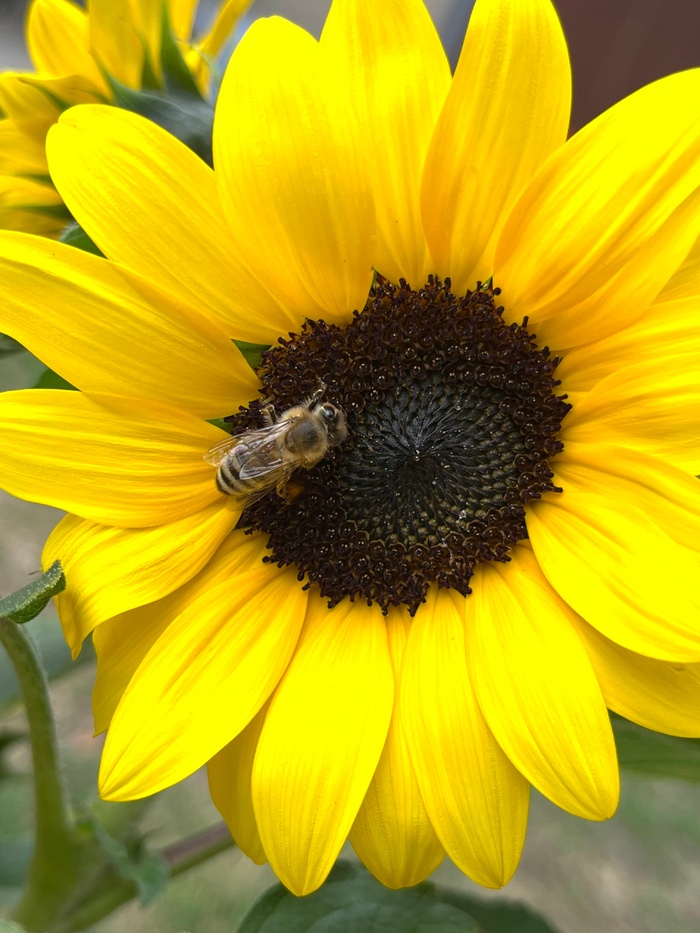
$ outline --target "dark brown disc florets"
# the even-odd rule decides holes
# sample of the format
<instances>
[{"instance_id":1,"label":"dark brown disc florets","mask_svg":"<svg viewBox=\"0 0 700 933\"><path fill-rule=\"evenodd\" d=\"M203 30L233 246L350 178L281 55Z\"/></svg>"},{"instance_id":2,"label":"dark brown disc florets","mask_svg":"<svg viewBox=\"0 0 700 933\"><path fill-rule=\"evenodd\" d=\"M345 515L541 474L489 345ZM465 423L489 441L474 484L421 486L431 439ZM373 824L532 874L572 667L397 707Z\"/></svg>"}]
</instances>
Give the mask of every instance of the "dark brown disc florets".
<instances>
[{"instance_id":1,"label":"dark brown disc florets","mask_svg":"<svg viewBox=\"0 0 700 933\"><path fill-rule=\"evenodd\" d=\"M451 294L449 286L432 277L419 292L378 279L363 310L346 327L308 321L300 332L266 351L258 372L263 384L262 395L282 411L313 392L321 380L327 386L324 398L347 412L349 438L310 471L297 471L292 479L297 493L288 503L272 493L245 509L240 526L269 534L270 561L298 566L300 578L316 584L332 606L347 596L378 603L382 607L405 604L413 615L432 582L468 595L470 577L479 562L508 560L508 550L527 535L524 506L544 493L557 491L547 461L564 447L556 437L569 405L554 394L557 359L538 346L525 325L505 324L494 300L500 291L483 285L461 298ZM261 425L263 400L258 400L229 419L235 433Z\"/></svg>"}]
</instances>

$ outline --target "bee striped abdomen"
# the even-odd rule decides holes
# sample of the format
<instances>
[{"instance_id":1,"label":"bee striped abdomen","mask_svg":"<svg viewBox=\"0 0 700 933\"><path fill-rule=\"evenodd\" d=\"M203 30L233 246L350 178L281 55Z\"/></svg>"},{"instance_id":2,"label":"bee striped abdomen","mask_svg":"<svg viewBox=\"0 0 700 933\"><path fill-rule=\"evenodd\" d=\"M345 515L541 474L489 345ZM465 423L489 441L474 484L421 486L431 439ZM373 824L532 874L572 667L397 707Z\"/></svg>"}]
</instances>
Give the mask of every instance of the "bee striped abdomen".
<instances>
[{"instance_id":1,"label":"bee striped abdomen","mask_svg":"<svg viewBox=\"0 0 700 933\"><path fill-rule=\"evenodd\" d=\"M229 495L240 493L241 489L240 473L239 469L233 462L231 457L226 457L220 464L216 476L216 485L220 492Z\"/></svg>"}]
</instances>

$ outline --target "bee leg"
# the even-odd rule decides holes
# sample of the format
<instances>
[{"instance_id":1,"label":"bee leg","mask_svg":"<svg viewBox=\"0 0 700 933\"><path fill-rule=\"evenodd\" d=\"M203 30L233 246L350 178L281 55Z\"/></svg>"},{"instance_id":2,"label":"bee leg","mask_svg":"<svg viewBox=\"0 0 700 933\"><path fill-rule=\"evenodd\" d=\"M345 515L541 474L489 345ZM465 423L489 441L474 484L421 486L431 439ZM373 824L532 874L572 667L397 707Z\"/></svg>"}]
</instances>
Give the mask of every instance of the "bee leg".
<instances>
[{"instance_id":1,"label":"bee leg","mask_svg":"<svg viewBox=\"0 0 700 933\"><path fill-rule=\"evenodd\" d=\"M270 403L263 407L261 411L262 411L263 419L266 426L270 426L276 423L277 418L274 406Z\"/></svg>"},{"instance_id":2,"label":"bee leg","mask_svg":"<svg viewBox=\"0 0 700 933\"><path fill-rule=\"evenodd\" d=\"M286 505L289 505L295 501L303 491L303 484L292 480L290 480L287 484L283 491L283 498Z\"/></svg>"},{"instance_id":3,"label":"bee leg","mask_svg":"<svg viewBox=\"0 0 700 933\"><path fill-rule=\"evenodd\" d=\"M287 503L291 501L288 496L287 486L287 482L285 478L283 478L277 483L275 491L277 495Z\"/></svg>"}]
</instances>

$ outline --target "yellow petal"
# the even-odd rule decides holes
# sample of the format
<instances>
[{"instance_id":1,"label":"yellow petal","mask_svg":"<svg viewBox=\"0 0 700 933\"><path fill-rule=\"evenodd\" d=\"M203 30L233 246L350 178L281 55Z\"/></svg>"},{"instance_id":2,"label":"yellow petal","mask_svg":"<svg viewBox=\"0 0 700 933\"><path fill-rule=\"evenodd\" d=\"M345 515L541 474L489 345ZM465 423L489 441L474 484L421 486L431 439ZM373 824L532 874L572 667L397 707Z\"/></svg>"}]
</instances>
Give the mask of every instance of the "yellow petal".
<instances>
[{"instance_id":1,"label":"yellow petal","mask_svg":"<svg viewBox=\"0 0 700 933\"><path fill-rule=\"evenodd\" d=\"M45 76L61 77L71 75L80 75L91 80L96 87L107 93L107 86L95 60L89 51L89 18L86 12L68 0L34 0L29 9L26 32L28 50L37 71Z\"/></svg>"},{"instance_id":2,"label":"yellow petal","mask_svg":"<svg viewBox=\"0 0 700 933\"><path fill-rule=\"evenodd\" d=\"M186 583L209 561L223 539L233 528L240 514L232 502L219 500L205 509L171 524L135 529L113 528L84 521L74 516L66 516L53 531L44 548L43 563L45 568L60 559L66 575L68 588L56 598L65 638L76 656L83 641L96 625L118 614L161 598Z\"/></svg>"},{"instance_id":3,"label":"yellow petal","mask_svg":"<svg viewBox=\"0 0 700 933\"><path fill-rule=\"evenodd\" d=\"M452 592L433 588L414 619L406 648L400 682L399 699L402 726L423 800L438 838L454 863L474 880L487 887L498 888L507 883L517 867L525 837L530 786L503 753L480 712L468 672L463 615L465 598Z\"/></svg>"},{"instance_id":4,"label":"yellow petal","mask_svg":"<svg viewBox=\"0 0 700 933\"><path fill-rule=\"evenodd\" d=\"M194 17L198 4L198 0L166 0L166 7L168 12L170 24L175 35L181 39L188 39L191 35Z\"/></svg>"},{"instance_id":5,"label":"yellow petal","mask_svg":"<svg viewBox=\"0 0 700 933\"><path fill-rule=\"evenodd\" d=\"M222 205L237 247L265 288L276 296L300 323L305 317L346 322L354 309L363 308L372 279L374 211L362 138L365 123L352 118L340 75L334 72L311 36L289 22L276 18L255 22L231 57L218 99L214 127L214 158Z\"/></svg>"},{"instance_id":6,"label":"yellow petal","mask_svg":"<svg viewBox=\"0 0 700 933\"><path fill-rule=\"evenodd\" d=\"M158 81L163 81L161 48L164 25L164 17L170 14L172 0L127 0L131 11L129 18L144 49L145 57ZM98 4L105 2L109 5L112 0L97 0Z\"/></svg>"},{"instance_id":7,"label":"yellow petal","mask_svg":"<svg viewBox=\"0 0 700 933\"><path fill-rule=\"evenodd\" d=\"M565 141L568 126L571 94L570 70L565 40L550 0L476 0L462 51L447 100L437 123L426 162L422 193L424 226L438 274L451 277L453 289L459 294L492 275L495 246L504 222L518 195L550 154Z\"/></svg>"},{"instance_id":8,"label":"yellow petal","mask_svg":"<svg viewBox=\"0 0 700 933\"><path fill-rule=\"evenodd\" d=\"M691 103L700 95L700 69L672 75L648 86L620 102L567 141L529 185L510 216L499 241L493 281L502 289L504 303L512 319L528 316L540 341L561 349L602 338L628 325L648 306L687 255L697 236L700 201L697 191L700 180L700 116Z\"/></svg>"},{"instance_id":9,"label":"yellow petal","mask_svg":"<svg viewBox=\"0 0 700 933\"><path fill-rule=\"evenodd\" d=\"M449 65L438 35L422 0L385 0L379 17L373 0L334 0L321 37L321 47L340 72L348 76L349 92L363 122L371 128L364 140L377 212L378 236L374 265L381 274L397 283L402 276L416 288L424 283L433 266L422 227L419 198L422 169L434 125L450 84Z\"/></svg>"},{"instance_id":10,"label":"yellow petal","mask_svg":"<svg viewBox=\"0 0 700 933\"><path fill-rule=\"evenodd\" d=\"M208 97L212 68L212 60L218 56L225 44L234 34L234 29L239 19L251 4L251 0L225 0L221 4L208 31L194 45L182 50L184 58L203 96ZM183 37L185 33L177 33Z\"/></svg>"},{"instance_id":11,"label":"yellow petal","mask_svg":"<svg viewBox=\"0 0 700 933\"><path fill-rule=\"evenodd\" d=\"M46 135L64 110L77 104L101 103L105 98L103 93L91 80L80 75L71 75L61 78L46 78L40 75L26 74L22 72L15 74L7 71L0 74L0 108L5 116L14 121L21 130L37 142L43 144Z\"/></svg>"},{"instance_id":12,"label":"yellow petal","mask_svg":"<svg viewBox=\"0 0 700 933\"><path fill-rule=\"evenodd\" d=\"M252 787L255 817L265 851L277 876L294 894L303 895L315 890L326 878L347 836L375 770L387 734L393 700L393 680L384 619L377 608L346 601L330 611L314 591L310 597L304 637L274 697L260 737L253 770Z\"/></svg>"},{"instance_id":13,"label":"yellow petal","mask_svg":"<svg viewBox=\"0 0 700 933\"><path fill-rule=\"evenodd\" d=\"M0 173L11 175L23 174L48 177L48 168L43 137L37 138L24 132L14 120L3 118L0 122Z\"/></svg>"},{"instance_id":14,"label":"yellow petal","mask_svg":"<svg viewBox=\"0 0 700 933\"><path fill-rule=\"evenodd\" d=\"M209 760L249 723L268 698L285 669L297 643L308 597L296 578L296 571L265 564L208 589L201 597L188 603L151 648L132 678L111 721L104 748L99 776L100 792L105 799L126 800L150 795L183 779Z\"/></svg>"},{"instance_id":15,"label":"yellow petal","mask_svg":"<svg viewBox=\"0 0 700 933\"><path fill-rule=\"evenodd\" d=\"M53 83L30 75L5 72L0 75L0 108L5 116L14 120L23 131L39 139L43 139L51 126L56 122L63 108L53 96L45 92L45 88Z\"/></svg>"},{"instance_id":16,"label":"yellow petal","mask_svg":"<svg viewBox=\"0 0 700 933\"><path fill-rule=\"evenodd\" d=\"M144 658L167 627L187 603L186 595L189 584L158 601L120 614L102 623L93 631L93 642L97 656L97 673L93 690L92 705L95 735L106 731L128 684Z\"/></svg>"},{"instance_id":17,"label":"yellow petal","mask_svg":"<svg viewBox=\"0 0 700 933\"><path fill-rule=\"evenodd\" d=\"M466 600L467 654L472 681L482 711L492 732L512 763L542 794L567 811L587 819L602 820L614 814L619 798L619 776L613 734L601 691L584 647L572 624L575 614L546 582L530 548L521 547L511 550L509 564L492 563L479 569L472 580L473 596Z\"/></svg>"},{"instance_id":18,"label":"yellow petal","mask_svg":"<svg viewBox=\"0 0 700 933\"><path fill-rule=\"evenodd\" d=\"M205 58L212 58L219 54L228 39L237 21L251 5L251 0L225 0L220 5L212 23L208 30L200 39L197 45L198 49ZM177 33L184 37L185 33Z\"/></svg>"},{"instance_id":19,"label":"yellow petal","mask_svg":"<svg viewBox=\"0 0 700 933\"><path fill-rule=\"evenodd\" d=\"M630 326L602 340L576 347L566 355L557 368L556 375L562 382L562 390L569 393L588 391L604 378L631 365L643 362L654 367L656 373L675 370L678 358L691 351L700 355L700 288L698 294L666 302L655 302Z\"/></svg>"},{"instance_id":20,"label":"yellow petal","mask_svg":"<svg viewBox=\"0 0 700 933\"><path fill-rule=\"evenodd\" d=\"M226 436L221 430L184 412L159 403L111 396L89 396L67 390L29 390L0 393L0 487L16 496L60 508L91 521L122 527L147 527L172 522L194 514L222 498L215 485L215 470L202 459L205 452Z\"/></svg>"},{"instance_id":21,"label":"yellow petal","mask_svg":"<svg viewBox=\"0 0 700 933\"><path fill-rule=\"evenodd\" d=\"M575 611L607 637L633 651L667 661L700 661L700 599L694 582L700 569L699 555L679 545L650 518L644 507L650 495L638 484L638 495L621 493L615 481L607 478L604 451L598 468L577 465L573 453L570 460L565 453L555 460L555 483L563 488L563 493L547 495L542 501L531 503L527 517L528 532L537 561L554 589Z\"/></svg>"},{"instance_id":22,"label":"yellow petal","mask_svg":"<svg viewBox=\"0 0 700 933\"><path fill-rule=\"evenodd\" d=\"M90 0L89 15L89 36L90 50L101 67L120 82L132 88L140 88L145 54L145 40L141 18L134 19L151 0L140 0L135 5L128 0Z\"/></svg>"},{"instance_id":23,"label":"yellow petal","mask_svg":"<svg viewBox=\"0 0 700 933\"><path fill-rule=\"evenodd\" d=\"M700 664L685 664L660 661L634 653L609 640L595 629L579 619L576 628L588 652L608 707L623 716L649 729L682 737L700 737Z\"/></svg>"},{"instance_id":24,"label":"yellow petal","mask_svg":"<svg viewBox=\"0 0 700 933\"><path fill-rule=\"evenodd\" d=\"M245 729L209 761L207 767L209 788L214 804L227 824L236 843L243 852L257 864L262 864L267 861L255 820L252 802L251 781L254 758L260 734L268 709L266 704Z\"/></svg>"},{"instance_id":25,"label":"yellow petal","mask_svg":"<svg viewBox=\"0 0 700 933\"><path fill-rule=\"evenodd\" d=\"M216 553L200 573L176 591L151 604L121 613L98 626L92 635L97 657L97 673L93 694L93 711L96 734L106 730L126 688L144 658L173 620L191 604L222 583L234 580L236 575L256 569L267 552L263 535L250 536L239 532L226 538Z\"/></svg>"},{"instance_id":26,"label":"yellow petal","mask_svg":"<svg viewBox=\"0 0 700 933\"><path fill-rule=\"evenodd\" d=\"M0 174L0 228L32 233L44 236L57 237L70 218L68 212L63 206L60 197L51 184Z\"/></svg>"},{"instance_id":27,"label":"yellow petal","mask_svg":"<svg viewBox=\"0 0 700 933\"><path fill-rule=\"evenodd\" d=\"M569 442L561 459L566 465L566 474L568 478L584 485L601 496L607 496L616 501L630 503L637 507L675 542L692 551L700 552L700 483L696 478L660 460L633 449L613 446L582 444Z\"/></svg>"},{"instance_id":28,"label":"yellow petal","mask_svg":"<svg viewBox=\"0 0 700 933\"><path fill-rule=\"evenodd\" d=\"M395 702L388 734L380 760L350 833L350 840L356 852L366 866L385 886L395 889L419 884L443 861L445 853L436 836L421 797L409 757L407 744L401 731L398 707ZM387 619L387 630L394 675L398 681L410 624L407 614L391 611Z\"/></svg>"},{"instance_id":29,"label":"yellow petal","mask_svg":"<svg viewBox=\"0 0 700 933\"><path fill-rule=\"evenodd\" d=\"M213 171L192 151L160 127L138 115L112 107L92 106L71 109L51 131L46 145L53 179L75 218L109 258L138 272L215 322L234 338L274 342L294 325L239 260L220 209Z\"/></svg>"},{"instance_id":30,"label":"yellow petal","mask_svg":"<svg viewBox=\"0 0 700 933\"><path fill-rule=\"evenodd\" d=\"M129 395L136 394L172 403L206 418L225 417L256 395L259 382L225 333L183 301L156 289L143 279L122 272L108 261L68 246L18 234L0 232L0 330L14 337L68 381L85 391Z\"/></svg>"},{"instance_id":31,"label":"yellow petal","mask_svg":"<svg viewBox=\"0 0 700 933\"><path fill-rule=\"evenodd\" d=\"M604 442L633 448L668 461L680 468L700 474L700 352L693 349L693 336L689 336L688 352L666 357L667 366L650 352L643 361L612 373L601 381L584 397L577 400L563 425L562 438L565 442L588 443Z\"/></svg>"},{"instance_id":32,"label":"yellow petal","mask_svg":"<svg viewBox=\"0 0 700 933\"><path fill-rule=\"evenodd\" d=\"M689 297L695 297L700 295L700 237L695 242L687 257L660 293L658 301L669 302Z\"/></svg>"}]
</instances>

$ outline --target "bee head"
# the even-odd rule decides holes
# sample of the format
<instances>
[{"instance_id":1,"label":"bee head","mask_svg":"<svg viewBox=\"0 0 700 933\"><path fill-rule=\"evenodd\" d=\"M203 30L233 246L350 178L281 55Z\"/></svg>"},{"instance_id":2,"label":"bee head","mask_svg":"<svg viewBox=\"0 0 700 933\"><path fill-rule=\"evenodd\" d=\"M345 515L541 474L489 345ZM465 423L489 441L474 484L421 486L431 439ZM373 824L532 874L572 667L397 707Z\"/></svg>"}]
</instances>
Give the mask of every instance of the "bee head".
<instances>
[{"instance_id":1,"label":"bee head","mask_svg":"<svg viewBox=\"0 0 700 933\"><path fill-rule=\"evenodd\" d=\"M316 407L315 412L321 419L326 429L328 436L329 446L333 447L342 443L347 436L347 421L344 412L330 403L325 403Z\"/></svg>"}]
</instances>

